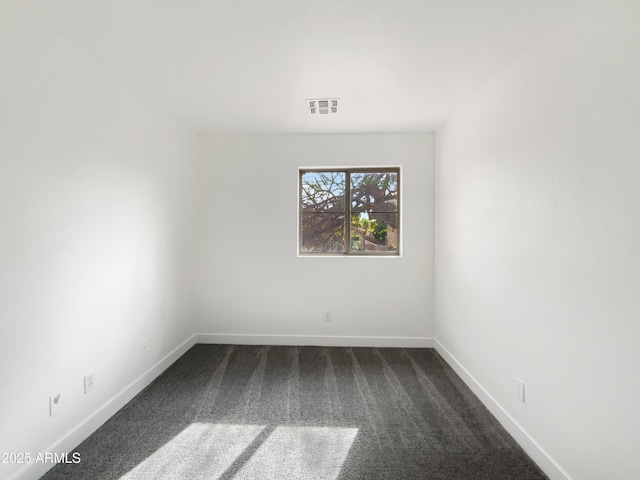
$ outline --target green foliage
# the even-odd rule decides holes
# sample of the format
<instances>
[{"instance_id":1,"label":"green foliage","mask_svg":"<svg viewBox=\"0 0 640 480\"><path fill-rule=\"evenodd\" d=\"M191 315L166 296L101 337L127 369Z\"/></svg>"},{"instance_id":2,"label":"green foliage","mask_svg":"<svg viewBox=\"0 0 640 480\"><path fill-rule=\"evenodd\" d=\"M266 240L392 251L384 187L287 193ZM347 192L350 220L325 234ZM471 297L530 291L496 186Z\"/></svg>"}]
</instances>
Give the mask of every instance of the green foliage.
<instances>
[{"instance_id":1,"label":"green foliage","mask_svg":"<svg viewBox=\"0 0 640 480\"><path fill-rule=\"evenodd\" d=\"M388 230L388 224L383 221L380 222L376 221L374 225L372 234L375 239L379 240L382 244L386 241Z\"/></svg>"}]
</instances>

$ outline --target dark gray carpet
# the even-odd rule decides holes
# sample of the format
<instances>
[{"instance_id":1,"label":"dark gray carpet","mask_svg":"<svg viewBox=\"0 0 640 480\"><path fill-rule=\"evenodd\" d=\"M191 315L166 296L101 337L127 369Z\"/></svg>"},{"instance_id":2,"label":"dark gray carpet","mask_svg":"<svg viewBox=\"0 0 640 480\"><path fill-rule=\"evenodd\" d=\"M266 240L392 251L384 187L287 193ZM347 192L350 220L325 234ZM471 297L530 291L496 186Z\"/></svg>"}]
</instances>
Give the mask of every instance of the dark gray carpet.
<instances>
[{"instance_id":1,"label":"dark gray carpet","mask_svg":"<svg viewBox=\"0 0 640 480\"><path fill-rule=\"evenodd\" d=\"M59 464L41 478L48 480L69 479L248 479L430 479L485 480L547 478L433 349L289 347L211 345L196 345L76 449L82 460L79 464Z\"/></svg>"}]
</instances>

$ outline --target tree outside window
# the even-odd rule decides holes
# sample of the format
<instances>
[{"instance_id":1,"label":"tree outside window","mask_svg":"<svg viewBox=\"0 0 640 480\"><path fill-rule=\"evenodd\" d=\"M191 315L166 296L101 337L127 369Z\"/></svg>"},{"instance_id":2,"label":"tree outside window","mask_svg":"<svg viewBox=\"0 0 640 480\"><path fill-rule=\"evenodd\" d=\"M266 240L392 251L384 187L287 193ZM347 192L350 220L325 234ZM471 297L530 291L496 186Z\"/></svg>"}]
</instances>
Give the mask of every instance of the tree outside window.
<instances>
[{"instance_id":1,"label":"tree outside window","mask_svg":"<svg viewBox=\"0 0 640 480\"><path fill-rule=\"evenodd\" d=\"M399 168L361 168L357 169L300 169L300 229L299 250L301 254L340 254L399 255Z\"/></svg>"}]
</instances>

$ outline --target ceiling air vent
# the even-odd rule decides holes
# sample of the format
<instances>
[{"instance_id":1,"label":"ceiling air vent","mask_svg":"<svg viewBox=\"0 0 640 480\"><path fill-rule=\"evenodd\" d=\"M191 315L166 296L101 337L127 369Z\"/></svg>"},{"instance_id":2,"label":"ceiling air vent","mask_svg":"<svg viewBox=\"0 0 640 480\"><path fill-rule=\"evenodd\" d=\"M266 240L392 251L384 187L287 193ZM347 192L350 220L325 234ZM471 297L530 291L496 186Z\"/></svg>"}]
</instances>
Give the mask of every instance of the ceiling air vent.
<instances>
[{"instance_id":1,"label":"ceiling air vent","mask_svg":"<svg viewBox=\"0 0 640 480\"><path fill-rule=\"evenodd\" d=\"M314 99L307 99L306 101L308 105L309 110L311 114L334 114L338 112L338 102L339 98L318 98Z\"/></svg>"}]
</instances>

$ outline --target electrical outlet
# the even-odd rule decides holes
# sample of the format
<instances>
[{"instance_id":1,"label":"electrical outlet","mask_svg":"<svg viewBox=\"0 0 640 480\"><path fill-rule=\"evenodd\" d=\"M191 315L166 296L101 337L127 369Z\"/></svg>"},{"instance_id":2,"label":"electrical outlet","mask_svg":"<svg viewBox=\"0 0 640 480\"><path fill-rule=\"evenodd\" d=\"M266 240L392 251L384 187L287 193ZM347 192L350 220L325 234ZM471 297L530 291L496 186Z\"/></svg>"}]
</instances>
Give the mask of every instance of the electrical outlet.
<instances>
[{"instance_id":1,"label":"electrical outlet","mask_svg":"<svg viewBox=\"0 0 640 480\"><path fill-rule=\"evenodd\" d=\"M141 350L141 356L145 356L147 354L148 348L148 341L147 339L143 339L140 344Z\"/></svg>"},{"instance_id":2,"label":"electrical outlet","mask_svg":"<svg viewBox=\"0 0 640 480\"><path fill-rule=\"evenodd\" d=\"M91 373L85 376L84 377L84 393L86 394L91 391L94 387L94 372L91 372Z\"/></svg>"},{"instance_id":3,"label":"electrical outlet","mask_svg":"<svg viewBox=\"0 0 640 480\"><path fill-rule=\"evenodd\" d=\"M525 385L523 381L518 378L516 378L516 395L518 399L524 403L525 401Z\"/></svg>"},{"instance_id":4,"label":"electrical outlet","mask_svg":"<svg viewBox=\"0 0 640 480\"><path fill-rule=\"evenodd\" d=\"M58 393L49 397L49 408L50 416L52 417L57 414L60 408L61 404L61 395L62 394Z\"/></svg>"},{"instance_id":5,"label":"electrical outlet","mask_svg":"<svg viewBox=\"0 0 640 480\"><path fill-rule=\"evenodd\" d=\"M328 311L329 312L325 312L324 318L325 322L329 322L332 321L332 313Z\"/></svg>"}]
</instances>

